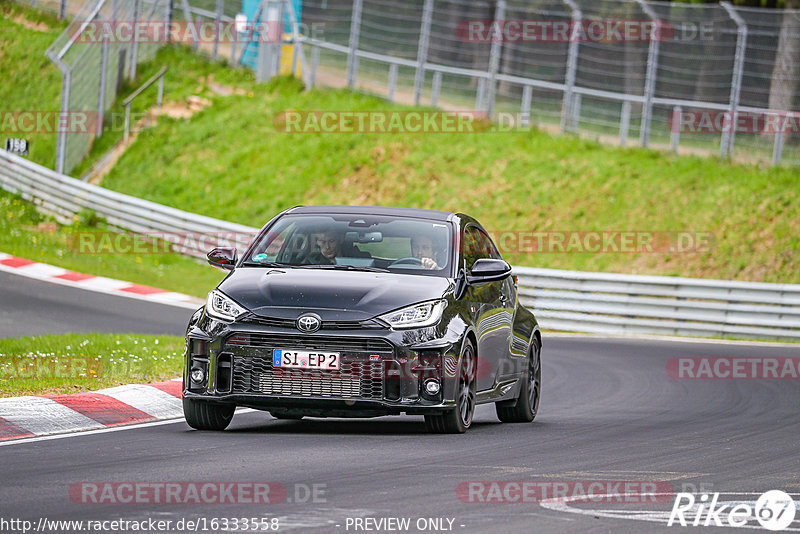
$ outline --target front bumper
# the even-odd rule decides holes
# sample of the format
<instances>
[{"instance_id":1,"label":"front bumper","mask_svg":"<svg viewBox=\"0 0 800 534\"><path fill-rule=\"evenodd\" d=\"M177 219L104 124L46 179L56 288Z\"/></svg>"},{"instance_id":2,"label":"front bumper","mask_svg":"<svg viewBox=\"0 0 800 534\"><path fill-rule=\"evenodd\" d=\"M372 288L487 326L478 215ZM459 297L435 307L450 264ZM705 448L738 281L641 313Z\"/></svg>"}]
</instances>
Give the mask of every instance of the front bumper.
<instances>
[{"instance_id":1,"label":"front bumper","mask_svg":"<svg viewBox=\"0 0 800 534\"><path fill-rule=\"evenodd\" d=\"M405 413L410 414L442 413L455 407L456 375L462 337L450 329L440 326L411 330L396 331L386 328L343 330L321 330L312 334L301 333L295 329L248 323L220 323L201 314L188 330L184 375L184 398L225 403L294 415L364 417ZM339 352L341 356L340 371L327 371L273 368L273 350L277 348ZM191 369L203 369L204 379L200 384L191 380ZM430 395L425 386L429 380L439 381L440 391Z\"/></svg>"}]
</instances>

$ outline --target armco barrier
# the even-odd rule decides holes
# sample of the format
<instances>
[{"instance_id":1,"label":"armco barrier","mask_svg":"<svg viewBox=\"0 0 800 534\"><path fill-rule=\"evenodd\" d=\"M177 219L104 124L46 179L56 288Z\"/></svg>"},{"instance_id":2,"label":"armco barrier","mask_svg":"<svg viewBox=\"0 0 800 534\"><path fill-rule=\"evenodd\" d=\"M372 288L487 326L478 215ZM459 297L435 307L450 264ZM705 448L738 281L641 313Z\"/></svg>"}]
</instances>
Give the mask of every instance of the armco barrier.
<instances>
[{"instance_id":1,"label":"armco barrier","mask_svg":"<svg viewBox=\"0 0 800 534\"><path fill-rule=\"evenodd\" d=\"M800 340L800 285L740 282L669 277L595 273L519 267L514 269L518 277L520 300L533 309L543 329L616 334L639 333L704 337L716 336ZM0 186L36 203L41 210L62 219L70 219L82 209L91 209L117 227L143 233L166 232L218 236L228 234L232 236L230 245L242 249L247 245L247 236L253 235L258 229L186 212L98 187L55 172L0 149ZM196 247L187 252L196 256L204 255L206 251Z\"/></svg>"},{"instance_id":2,"label":"armco barrier","mask_svg":"<svg viewBox=\"0 0 800 534\"><path fill-rule=\"evenodd\" d=\"M242 250L258 229L187 212L99 187L56 172L0 149L0 185L3 189L20 194L23 198L33 201L42 211L53 215L62 220L70 219L81 210L90 209L107 220L110 225L141 233L163 233L203 235L212 235L219 241ZM189 240L182 243L189 247L188 253L197 256L205 256L206 251L198 241ZM230 240L224 242L229 234Z\"/></svg>"}]
</instances>

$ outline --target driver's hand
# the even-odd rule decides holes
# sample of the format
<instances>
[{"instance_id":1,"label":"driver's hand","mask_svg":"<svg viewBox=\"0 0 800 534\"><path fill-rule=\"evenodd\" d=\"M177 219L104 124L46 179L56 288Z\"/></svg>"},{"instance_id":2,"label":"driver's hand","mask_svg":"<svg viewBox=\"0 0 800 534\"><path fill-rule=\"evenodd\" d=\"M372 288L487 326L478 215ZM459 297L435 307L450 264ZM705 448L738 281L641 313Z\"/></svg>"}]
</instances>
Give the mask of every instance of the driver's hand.
<instances>
[{"instance_id":1,"label":"driver's hand","mask_svg":"<svg viewBox=\"0 0 800 534\"><path fill-rule=\"evenodd\" d=\"M439 269L438 265L433 259L429 258L422 258L421 261L422 266L426 269L431 270L435 269Z\"/></svg>"}]
</instances>

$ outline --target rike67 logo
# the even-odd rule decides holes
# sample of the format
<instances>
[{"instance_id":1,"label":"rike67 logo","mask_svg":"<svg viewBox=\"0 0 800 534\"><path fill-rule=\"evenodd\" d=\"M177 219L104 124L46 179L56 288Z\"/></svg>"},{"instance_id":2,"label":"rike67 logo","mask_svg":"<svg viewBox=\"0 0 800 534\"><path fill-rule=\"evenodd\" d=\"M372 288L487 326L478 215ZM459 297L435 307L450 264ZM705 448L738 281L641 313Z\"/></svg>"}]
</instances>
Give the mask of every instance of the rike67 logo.
<instances>
[{"instance_id":1,"label":"rike67 logo","mask_svg":"<svg viewBox=\"0 0 800 534\"><path fill-rule=\"evenodd\" d=\"M790 495L780 490L772 490L761 494L754 503L746 499L720 500L720 493L702 494L698 499L692 493L677 493L667 525L694 526L705 526L755 527L759 526L771 531L781 531L789 528L796 516L796 503Z\"/></svg>"}]
</instances>

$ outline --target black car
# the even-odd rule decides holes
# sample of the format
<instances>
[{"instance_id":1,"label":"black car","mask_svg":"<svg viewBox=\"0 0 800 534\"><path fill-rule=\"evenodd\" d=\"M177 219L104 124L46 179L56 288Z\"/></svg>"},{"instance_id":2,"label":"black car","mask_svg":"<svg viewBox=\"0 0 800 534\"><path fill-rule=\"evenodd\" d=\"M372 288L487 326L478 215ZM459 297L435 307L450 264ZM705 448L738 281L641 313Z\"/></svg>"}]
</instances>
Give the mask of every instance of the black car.
<instances>
[{"instance_id":1,"label":"black car","mask_svg":"<svg viewBox=\"0 0 800 534\"><path fill-rule=\"evenodd\" d=\"M231 271L193 316L188 327L183 385L183 406L187 424L199 430L223 430L229 425L237 406L266 410L279 420L309 417L370 417L397 414L423 415L429 432L462 433L470 426L476 404L494 402L501 422L530 422L536 417L541 389L541 333L534 315L519 303L516 279L483 227L468 215L431 210L377 207L316 206L290 208L274 218L260 232L240 259L234 249L216 248L207 255L210 264Z\"/></svg>"}]
</instances>

